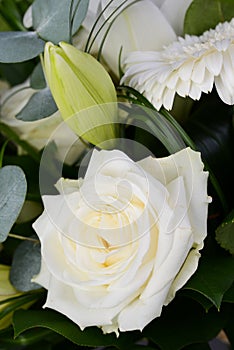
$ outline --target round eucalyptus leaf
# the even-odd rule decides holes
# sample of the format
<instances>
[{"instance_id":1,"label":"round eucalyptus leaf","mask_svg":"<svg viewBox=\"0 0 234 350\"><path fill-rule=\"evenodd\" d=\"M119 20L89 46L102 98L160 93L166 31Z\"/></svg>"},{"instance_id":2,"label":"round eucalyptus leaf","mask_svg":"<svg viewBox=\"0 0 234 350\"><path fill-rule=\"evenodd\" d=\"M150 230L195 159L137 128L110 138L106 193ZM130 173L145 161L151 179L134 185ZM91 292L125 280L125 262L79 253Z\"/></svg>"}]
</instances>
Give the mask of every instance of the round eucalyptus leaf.
<instances>
[{"instance_id":1,"label":"round eucalyptus leaf","mask_svg":"<svg viewBox=\"0 0 234 350\"><path fill-rule=\"evenodd\" d=\"M17 32L0 32L0 63L16 63L26 61L31 59L39 55L44 50L44 46L45 42L39 38L36 32Z\"/></svg>"},{"instance_id":2,"label":"round eucalyptus leaf","mask_svg":"<svg viewBox=\"0 0 234 350\"><path fill-rule=\"evenodd\" d=\"M25 121L25 122L39 120L50 116L56 112L57 111L57 107L52 96L50 91L48 87L47 88L40 90L34 94L33 94L26 105L16 116L17 119Z\"/></svg>"},{"instance_id":3,"label":"round eucalyptus leaf","mask_svg":"<svg viewBox=\"0 0 234 350\"><path fill-rule=\"evenodd\" d=\"M40 37L48 41L52 41L54 44L58 44L61 41L70 42L70 34L76 32L80 26L87 12L89 1L87 0L73 0L73 4L71 0L56 1L58 0L35 0L32 6L33 26L35 30L36 30ZM72 11L70 11L72 5Z\"/></svg>"},{"instance_id":4,"label":"round eucalyptus leaf","mask_svg":"<svg viewBox=\"0 0 234 350\"><path fill-rule=\"evenodd\" d=\"M0 243L6 240L7 236L16 220L19 214L24 202L26 194L27 189L27 185L25 176L23 172L20 167L16 166L9 165L4 167L0 169L0 231Z\"/></svg>"},{"instance_id":5,"label":"round eucalyptus leaf","mask_svg":"<svg viewBox=\"0 0 234 350\"><path fill-rule=\"evenodd\" d=\"M30 77L30 84L31 88L36 89L44 89L46 86L45 76L44 75L41 63L39 63L35 68L32 73Z\"/></svg>"},{"instance_id":6,"label":"round eucalyptus leaf","mask_svg":"<svg viewBox=\"0 0 234 350\"><path fill-rule=\"evenodd\" d=\"M14 254L10 274L10 278L11 282L17 290L26 292L27 291L33 290L41 288L41 286L31 281L34 276L38 274L40 270L41 260L41 254L39 240L38 242L30 241L23 241L17 248Z\"/></svg>"}]
</instances>

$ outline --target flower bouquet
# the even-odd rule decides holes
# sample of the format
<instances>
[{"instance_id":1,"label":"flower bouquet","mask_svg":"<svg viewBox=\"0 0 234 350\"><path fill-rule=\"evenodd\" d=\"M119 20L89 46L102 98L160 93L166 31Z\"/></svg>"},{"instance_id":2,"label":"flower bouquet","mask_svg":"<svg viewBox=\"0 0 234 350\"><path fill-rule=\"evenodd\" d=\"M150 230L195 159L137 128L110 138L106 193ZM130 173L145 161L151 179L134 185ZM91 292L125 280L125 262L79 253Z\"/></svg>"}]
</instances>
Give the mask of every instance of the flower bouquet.
<instances>
[{"instance_id":1,"label":"flower bouquet","mask_svg":"<svg viewBox=\"0 0 234 350\"><path fill-rule=\"evenodd\" d=\"M234 288L234 222L233 199L234 144L233 121L234 85L234 0L33 0L1 0L0 5L0 90L1 96L0 129L0 350L39 349L74 349L191 350L215 349L215 339L221 333L228 349L234 344Z\"/></svg>"}]
</instances>

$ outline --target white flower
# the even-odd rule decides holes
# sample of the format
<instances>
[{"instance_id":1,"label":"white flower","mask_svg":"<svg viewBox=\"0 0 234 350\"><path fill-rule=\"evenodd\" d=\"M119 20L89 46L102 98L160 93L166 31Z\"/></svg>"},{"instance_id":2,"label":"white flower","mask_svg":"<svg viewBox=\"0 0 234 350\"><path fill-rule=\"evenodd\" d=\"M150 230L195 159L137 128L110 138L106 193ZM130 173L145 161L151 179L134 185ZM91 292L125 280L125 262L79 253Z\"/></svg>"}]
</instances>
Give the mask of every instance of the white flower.
<instances>
[{"instance_id":1,"label":"white flower","mask_svg":"<svg viewBox=\"0 0 234 350\"><path fill-rule=\"evenodd\" d=\"M47 300L44 306L54 309L66 315L83 329L88 326L100 326L104 333L142 329L152 320L161 314L162 306L168 304L174 297L176 291L181 288L196 270L206 234L207 210L209 199L207 195L207 181L208 173L204 172L199 153L188 148L168 157L159 159L149 157L135 163L122 151L94 151L84 179L72 180L60 179L56 186L60 193L55 196L42 196L45 208L43 213L33 225L40 239L42 247L42 261L41 272L33 279L48 290Z\"/></svg>"},{"instance_id":2,"label":"white flower","mask_svg":"<svg viewBox=\"0 0 234 350\"><path fill-rule=\"evenodd\" d=\"M121 82L134 88L145 95L152 104L159 110L163 105L168 110L172 108L174 99L176 93L183 97L188 96L195 100L200 99L202 92L207 93L211 91L214 84L221 99L226 103L231 105L234 104L234 18L231 22L219 23L216 28L205 32L200 36L194 36L186 35L185 38L180 37L177 41L164 48L162 51L152 52L137 52L131 53L125 61L126 67L125 74Z\"/></svg>"},{"instance_id":3,"label":"white flower","mask_svg":"<svg viewBox=\"0 0 234 350\"><path fill-rule=\"evenodd\" d=\"M104 12L99 21L95 33L106 20L107 23L98 35L95 41L97 47L100 47L103 39L110 23L114 20L113 24L108 33L102 51L102 56L109 69L118 76L118 60L121 48L122 46L122 60L128 52L139 50L157 50L174 41L178 35L182 35L184 18L185 13L192 0L164 0L160 1L156 0L144 0L137 2L130 0L126 2L119 0L114 0L111 4L109 0L93 0L90 3L87 19L84 21L83 25L86 30L90 31L94 23L94 19L104 10L108 3L110 4ZM122 7L118 8L122 3ZM92 22L89 18L93 18ZM113 14L111 18L108 17Z\"/></svg>"},{"instance_id":4,"label":"white flower","mask_svg":"<svg viewBox=\"0 0 234 350\"><path fill-rule=\"evenodd\" d=\"M1 104L1 109L0 122L1 122L9 126L19 135L21 139L26 141L37 149L40 150L44 148L49 141L54 141L57 147L57 155L60 160L63 161L68 151L69 151L68 157L66 159L66 163L71 164L75 162L79 156L84 150L84 144L80 141L76 142L78 139L74 132L64 123L59 112L54 113L53 115L47 118L30 122L26 122L16 119L16 115L23 109L30 99L37 91L37 90L30 88L28 80L22 84L17 85L5 92L0 100Z\"/></svg>"}]
</instances>

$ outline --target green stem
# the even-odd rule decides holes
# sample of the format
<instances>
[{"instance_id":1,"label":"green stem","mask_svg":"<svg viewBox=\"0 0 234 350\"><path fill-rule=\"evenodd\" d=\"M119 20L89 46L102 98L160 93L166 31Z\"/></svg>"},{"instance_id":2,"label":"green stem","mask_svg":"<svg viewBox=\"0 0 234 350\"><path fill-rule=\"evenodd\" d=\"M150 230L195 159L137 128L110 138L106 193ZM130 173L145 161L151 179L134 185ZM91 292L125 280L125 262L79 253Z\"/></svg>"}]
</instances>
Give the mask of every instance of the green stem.
<instances>
[{"instance_id":1,"label":"green stem","mask_svg":"<svg viewBox=\"0 0 234 350\"><path fill-rule=\"evenodd\" d=\"M8 235L9 237L21 240L25 240L37 243L39 243L39 240L37 239L32 238L23 236L17 234L9 233Z\"/></svg>"},{"instance_id":2,"label":"green stem","mask_svg":"<svg viewBox=\"0 0 234 350\"><path fill-rule=\"evenodd\" d=\"M7 145L9 141L10 140L6 140L3 145L0 152L0 168L2 168L2 164L5 151Z\"/></svg>"}]
</instances>

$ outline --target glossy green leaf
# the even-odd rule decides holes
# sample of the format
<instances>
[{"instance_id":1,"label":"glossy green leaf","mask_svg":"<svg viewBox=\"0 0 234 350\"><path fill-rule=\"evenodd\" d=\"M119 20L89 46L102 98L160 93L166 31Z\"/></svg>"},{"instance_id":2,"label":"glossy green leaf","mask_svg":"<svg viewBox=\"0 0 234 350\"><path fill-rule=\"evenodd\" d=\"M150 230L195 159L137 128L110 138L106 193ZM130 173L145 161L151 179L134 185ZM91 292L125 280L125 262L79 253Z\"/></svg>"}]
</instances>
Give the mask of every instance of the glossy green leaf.
<instances>
[{"instance_id":1,"label":"glossy green leaf","mask_svg":"<svg viewBox=\"0 0 234 350\"><path fill-rule=\"evenodd\" d=\"M19 214L24 202L26 194L27 189L27 185L25 176L22 170L16 166L10 165L4 167L0 169L0 187L1 191L0 200L0 242L5 241L9 232L16 220Z\"/></svg>"},{"instance_id":2,"label":"glossy green leaf","mask_svg":"<svg viewBox=\"0 0 234 350\"><path fill-rule=\"evenodd\" d=\"M1 345L4 344L9 344L10 348L4 349L5 350L21 350L23 345L23 349L25 349L32 350L32 346L33 344L33 350L35 349L36 349L37 344L42 340L53 336L52 332L46 329L33 329L29 331L25 334L14 339L14 337L12 329L11 328L3 331L1 332L0 330L0 338L2 342ZM45 350L46 348L42 347L41 349ZM12 346L16 346L14 347L12 349Z\"/></svg>"},{"instance_id":3,"label":"glossy green leaf","mask_svg":"<svg viewBox=\"0 0 234 350\"><path fill-rule=\"evenodd\" d=\"M211 258L206 257L201 259L199 266L197 271L187 283L183 289L190 289L199 293L200 293L207 298L219 309L225 292L230 288L234 280L234 273L233 275L234 267L234 260L232 257L220 256L215 256Z\"/></svg>"},{"instance_id":4,"label":"glossy green leaf","mask_svg":"<svg viewBox=\"0 0 234 350\"><path fill-rule=\"evenodd\" d=\"M14 254L11 268L10 273L10 278L11 282L17 290L22 291L28 291L38 289L42 287L30 280L39 273L40 269L41 261L41 254L39 241L37 243L30 241L24 241L18 246Z\"/></svg>"},{"instance_id":5,"label":"glossy green leaf","mask_svg":"<svg viewBox=\"0 0 234 350\"><path fill-rule=\"evenodd\" d=\"M36 89L44 89L46 87L46 83L42 67L41 63L39 63L35 68L33 71L31 76L30 77L30 84L31 88Z\"/></svg>"},{"instance_id":6,"label":"glossy green leaf","mask_svg":"<svg viewBox=\"0 0 234 350\"><path fill-rule=\"evenodd\" d=\"M180 296L184 296L188 298L190 298L194 300L200 304L204 309L204 310L208 312L209 310L213 305L213 303L206 297L202 294L196 291L189 289L183 289L179 292L180 294Z\"/></svg>"},{"instance_id":7,"label":"glossy green leaf","mask_svg":"<svg viewBox=\"0 0 234 350\"><path fill-rule=\"evenodd\" d=\"M205 31L215 27L219 22L230 21L234 15L234 7L233 0L194 0L189 7L185 16L184 27L184 33L192 35L201 35Z\"/></svg>"},{"instance_id":8,"label":"glossy green leaf","mask_svg":"<svg viewBox=\"0 0 234 350\"><path fill-rule=\"evenodd\" d=\"M216 233L216 239L218 243L219 243L221 247L227 250L232 254L234 254L234 211L232 211L232 212L228 218L217 228Z\"/></svg>"},{"instance_id":9,"label":"glossy green leaf","mask_svg":"<svg viewBox=\"0 0 234 350\"><path fill-rule=\"evenodd\" d=\"M55 311L46 309L38 311L30 310L25 311L23 310L16 311L13 317L13 322L15 337L17 337L22 333L30 329L37 327L41 327L49 329L61 335L77 345L94 347L95 346L113 346L120 347L122 343L128 344L130 350L131 349L132 343L136 336L142 338L141 333L137 332L129 332L122 334L121 333L118 339L115 334L108 334L104 335L101 330L97 327L88 327L83 331L74 323L63 315Z\"/></svg>"},{"instance_id":10,"label":"glossy green leaf","mask_svg":"<svg viewBox=\"0 0 234 350\"><path fill-rule=\"evenodd\" d=\"M226 292L224 295L223 300L223 302L230 303L234 303L234 283Z\"/></svg>"},{"instance_id":11,"label":"glossy green leaf","mask_svg":"<svg viewBox=\"0 0 234 350\"><path fill-rule=\"evenodd\" d=\"M34 94L33 94L26 105L16 116L17 119L25 121L25 122L38 120L49 117L57 111L57 107L52 96L49 88L45 88L41 90L40 90Z\"/></svg>"},{"instance_id":12,"label":"glossy green leaf","mask_svg":"<svg viewBox=\"0 0 234 350\"><path fill-rule=\"evenodd\" d=\"M148 337L163 350L179 350L192 344L205 343L215 337L224 326L229 318L230 313L228 308L223 308L220 312L213 308L208 312L207 312L198 304L196 302L186 298L176 298L173 302L163 309L161 316L157 318L143 331L143 335Z\"/></svg>"},{"instance_id":13,"label":"glossy green leaf","mask_svg":"<svg viewBox=\"0 0 234 350\"><path fill-rule=\"evenodd\" d=\"M62 335L66 338L70 340L79 345L93 346L106 345L112 345L114 342L114 337L110 336L104 337L101 332L101 331L96 328L88 329L84 332L80 330L78 326L69 320L64 316L55 312L50 310L34 311L26 311L20 310L14 314L13 321L15 336L16 337L23 332L29 329L36 327L44 327L52 330Z\"/></svg>"},{"instance_id":14,"label":"glossy green leaf","mask_svg":"<svg viewBox=\"0 0 234 350\"><path fill-rule=\"evenodd\" d=\"M36 32L22 32L0 32L0 62L5 63L13 63L22 62L33 58L39 55L43 51L45 42L38 37Z\"/></svg>"},{"instance_id":15,"label":"glossy green leaf","mask_svg":"<svg viewBox=\"0 0 234 350\"><path fill-rule=\"evenodd\" d=\"M33 26L41 38L52 42L57 45L60 41L64 41L69 42L71 33L73 34L77 31L84 19L87 12L89 1L87 0L73 0L75 1L67 0L60 1L54 0L35 0L32 6ZM73 11L71 13L70 10L73 2Z\"/></svg>"}]
</instances>

